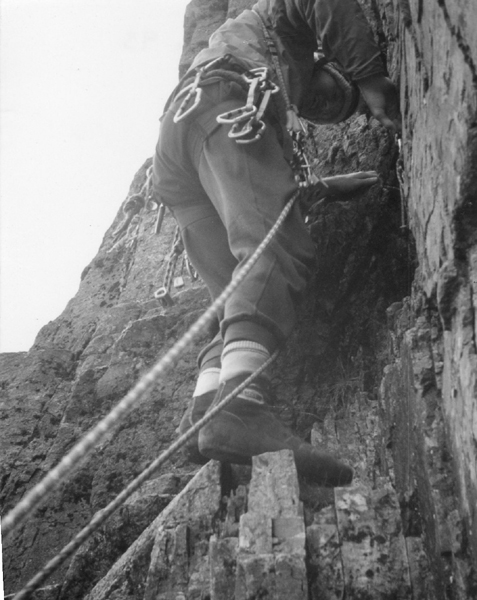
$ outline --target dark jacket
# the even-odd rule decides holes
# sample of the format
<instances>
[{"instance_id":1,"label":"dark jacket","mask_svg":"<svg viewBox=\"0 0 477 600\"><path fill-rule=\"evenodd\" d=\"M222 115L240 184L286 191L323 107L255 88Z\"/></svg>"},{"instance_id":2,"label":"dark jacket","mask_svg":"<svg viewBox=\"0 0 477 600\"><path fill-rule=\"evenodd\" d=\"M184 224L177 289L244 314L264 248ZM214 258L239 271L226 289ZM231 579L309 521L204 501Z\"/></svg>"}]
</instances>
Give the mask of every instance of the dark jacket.
<instances>
[{"instance_id":1,"label":"dark jacket","mask_svg":"<svg viewBox=\"0 0 477 600\"><path fill-rule=\"evenodd\" d=\"M197 67L211 60L230 53L248 68L263 66L273 67L271 57L262 29L259 14L265 23L275 42L291 102L299 106L312 74L315 52L320 48L328 59L335 61L356 81L375 74L385 74L378 48L368 22L356 0L259 0L251 10L246 10L236 18L227 20L210 38L209 47L201 51L193 62L192 67Z\"/></svg>"}]
</instances>

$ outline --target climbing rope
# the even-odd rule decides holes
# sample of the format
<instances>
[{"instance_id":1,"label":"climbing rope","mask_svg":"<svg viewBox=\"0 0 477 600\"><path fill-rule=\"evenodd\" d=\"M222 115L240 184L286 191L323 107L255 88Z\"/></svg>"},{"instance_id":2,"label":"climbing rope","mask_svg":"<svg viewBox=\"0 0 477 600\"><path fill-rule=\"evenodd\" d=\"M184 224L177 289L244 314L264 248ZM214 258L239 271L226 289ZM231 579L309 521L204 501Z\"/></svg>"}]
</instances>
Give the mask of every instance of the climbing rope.
<instances>
[{"instance_id":1,"label":"climbing rope","mask_svg":"<svg viewBox=\"0 0 477 600\"><path fill-rule=\"evenodd\" d=\"M176 452L188 442L193 436L222 410L244 389L260 375L276 358L280 352L277 351L258 369L228 395L215 407L209 410L195 425L179 438L165 451L156 459L109 504L95 515L88 525L83 528L54 558L50 560L40 572L26 584L24 588L14 596L13 600L25 600L54 572L107 520L146 480Z\"/></svg>"},{"instance_id":2,"label":"climbing rope","mask_svg":"<svg viewBox=\"0 0 477 600\"><path fill-rule=\"evenodd\" d=\"M57 466L53 469L31 490L25 496L14 509L8 513L2 522L2 533L5 538L24 522L27 517L71 474L72 470L92 452L95 446L105 438L112 429L152 387L165 372L172 367L180 356L194 339L215 319L217 311L223 307L226 301L241 283L258 260L270 243L281 225L291 210L301 191L299 188L288 201L272 228L247 262L240 270L220 295L205 312L159 361L147 372L118 404L63 458Z\"/></svg>"},{"instance_id":3,"label":"climbing rope","mask_svg":"<svg viewBox=\"0 0 477 600\"><path fill-rule=\"evenodd\" d=\"M311 122L299 116L297 107L291 103L280 62L276 44L262 16L256 11L252 9L257 16L259 20L267 47L270 53L274 71L279 83L279 87L285 106L287 117L287 124L293 143L293 149L292 168L295 174L295 179L300 187L307 188L323 180L313 172L314 171L318 150L313 132L314 126ZM311 153L311 149L316 159L311 163L309 157Z\"/></svg>"}]
</instances>

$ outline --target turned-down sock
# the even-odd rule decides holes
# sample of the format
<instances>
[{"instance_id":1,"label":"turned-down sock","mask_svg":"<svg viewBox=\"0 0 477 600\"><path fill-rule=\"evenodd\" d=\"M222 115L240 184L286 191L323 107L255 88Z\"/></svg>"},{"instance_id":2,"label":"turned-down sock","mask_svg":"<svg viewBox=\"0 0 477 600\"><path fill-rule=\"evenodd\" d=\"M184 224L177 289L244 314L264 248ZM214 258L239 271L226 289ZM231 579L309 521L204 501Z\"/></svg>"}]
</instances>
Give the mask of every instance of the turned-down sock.
<instances>
[{"instance_id":1,"label":"turned-down sock","mask_svg":"<svg viewBox=\"0 0 477 600\"><path fill-rule=\"evenodd\" d=\"M197 380L195 389L193 395L195 398L211 391L216 391L219 387L219 382L220 368L216 367L207 368L200 372Z\"/></svg>"},{"instance_id":2,"label":"turned-down sock","mask_svg":"<svg viewBox=\"0 0 477 600\"><path fill-rule=\"evenodd\" d=\"M220 382L227 381L239 375L246 373L250 374L254 372L266 362L271 355L266 348L258 343L246 340L241 340L229 343L224 348L221 359Z\"/></svg>"}]
</instances>

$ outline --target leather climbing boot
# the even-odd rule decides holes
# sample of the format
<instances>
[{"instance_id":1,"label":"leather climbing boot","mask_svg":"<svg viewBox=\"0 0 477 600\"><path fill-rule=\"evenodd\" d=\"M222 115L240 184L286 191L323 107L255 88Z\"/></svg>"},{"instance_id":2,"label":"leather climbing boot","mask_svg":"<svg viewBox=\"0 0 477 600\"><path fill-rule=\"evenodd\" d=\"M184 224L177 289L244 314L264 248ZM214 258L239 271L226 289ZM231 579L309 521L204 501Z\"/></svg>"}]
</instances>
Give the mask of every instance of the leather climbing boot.
<instances>
[{"instance_id":1,"label":"leather climbing boot","mask_svg":"<svg viewBox=\"0 0 477 600\"><path fill-rule=\"evenodd\" d=\"M333 457L318 450L294 434L277 416L268 403L268 397L264 383L257 379L235 398L199 432L199 452L203 456L223 462L242 464L250 464L252 456L289 448L294 454L297 471L311 481L324 486L339 486L351 483L354 471L348 466ZM248 375L240 375L221 385L213 402L213 407L238 386Z\"/></svg>"},{"instance_id":2,"label":"leather climbing boot","mask_svg":"<svg viewBox=\"0 0 477 600\"><path fill-rule=\"evenodd\" d=\"M211 391L192 398L184 414L177 430L181 436L194 425L197 421L203 417L211 405L217 392ZM205 457L199 452L198 443L198 433L191 438L183 448L183 455L191 462L197 464L206 464L210 459Z\"/></svg>"}]
</instances>

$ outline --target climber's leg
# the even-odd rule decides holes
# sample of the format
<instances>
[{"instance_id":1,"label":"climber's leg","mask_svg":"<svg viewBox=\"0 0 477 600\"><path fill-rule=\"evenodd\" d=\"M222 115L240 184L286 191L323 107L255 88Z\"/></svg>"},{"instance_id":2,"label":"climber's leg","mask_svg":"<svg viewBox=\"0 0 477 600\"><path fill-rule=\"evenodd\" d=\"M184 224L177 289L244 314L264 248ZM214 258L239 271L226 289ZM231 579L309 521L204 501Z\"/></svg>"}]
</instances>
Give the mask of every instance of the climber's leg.
<instances>
[{"instance_id":1,"label":"climber's leg","mask_svg":"<svg viewBox=\"0 0 477 600\"><path fill-rule=\"evenodd\" d=\"M184 242L194 265L206 282L213 296L225 286L229 277L249 258L268 232L296 187L291 169L285 159L275 131L269 125L262 139L254 144L240 146L228 137L227 128L216 125L215 116L227 108L214 103L213 93L220 95L223 86L218 85L211 91L212 104L188 125L175 124L172 131L170 114L164 121L165 132L177 136L172 144L164 143L156 157L162 194L168 193L169 203L181 226ZM270 354L291 332L295 316L295 303L303 292L313 255L313 247L302 222L298 207L294 208L273 242L238 289L227 301L220 329L225 345L221 355L220 386L213 402L218 401L267 359ZM199 437L200 455L226 461L248 462L254 454L288 448L294 451L298 470L323 484L349 483L352 474L349 468L303 442L281 423L271 410L268 401L266 377L249 386L223 411L201 430ZM217 381L216 367L203 370L189 414L182 424L184 430L206 411Z\"/></svg>"},{"instance_id":2,"label":"climber's leg","mask_svg":"<svg viewBox=\"0 0 477 600\"><path fill-rule=\"evenodd\" d=\"M206 412L210 407L219 387L219 379L221 367L221 356L223 347L223 343L220 331L214 338L201 352L198 358L199 374L193 394L192 398L181 420L178 431L181 436L193 425L204 416ZM199 452L198 445L198 433L187 442L184 452L189 461L198 464L203 464L209 460Z\"/></svg>"}]
</instances>

